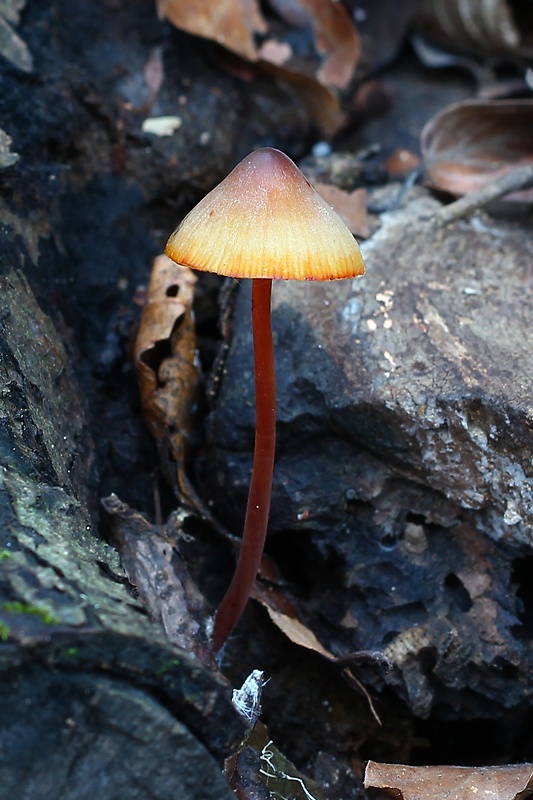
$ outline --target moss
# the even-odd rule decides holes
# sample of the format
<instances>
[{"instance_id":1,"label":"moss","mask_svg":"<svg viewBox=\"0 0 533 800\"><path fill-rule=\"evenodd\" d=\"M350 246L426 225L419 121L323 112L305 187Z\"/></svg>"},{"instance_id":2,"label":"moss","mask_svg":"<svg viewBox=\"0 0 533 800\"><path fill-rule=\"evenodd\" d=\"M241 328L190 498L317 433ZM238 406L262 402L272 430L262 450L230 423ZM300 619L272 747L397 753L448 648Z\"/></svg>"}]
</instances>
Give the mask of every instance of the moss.
<instances>
[{"instance_id":1,"label":"moss","mask_svg":"<svg viewBox=\"0 0 533 800\"><path fill-rule=\"evenodd\" d=\"M1 641L5 641L8 639L9 635L9 628L5 624L0 622L0 639Z\"/></svg>"},{"instance_id":2,"label":"moss","mask_svg":"<svg viewBox=\"0 0 533 800\"><path fill-rule=\"evenodd\" d=\"M0 553L0 561L6 559L10 558L12 555L12 553L10 551L6 550L1 550Z\"/></svg>"},{"instance_id":3,"label":"moss","mask_svg":"<svg viewBox=\"0 0 533 800\"><path fill-rule=\"evenodd\" d=\"M14 613L20 613L33 615L38 617L46 624L59 624L59 620L50 612L47 609L17 601L5 602L0 605L2 610Z\"/></svg>"},{"instance_id":4,"label":"moss","mask_svg":"<svg viewBox=\"0 0 533 800\"><path fill-rule=\"evenodd\" d=\"M165 674L169 671L174 667L180 664L180 659L170 659L172 660L165 661L160 667L157 671L156 675L159 677Z\"/></svg>"}]
</instances>

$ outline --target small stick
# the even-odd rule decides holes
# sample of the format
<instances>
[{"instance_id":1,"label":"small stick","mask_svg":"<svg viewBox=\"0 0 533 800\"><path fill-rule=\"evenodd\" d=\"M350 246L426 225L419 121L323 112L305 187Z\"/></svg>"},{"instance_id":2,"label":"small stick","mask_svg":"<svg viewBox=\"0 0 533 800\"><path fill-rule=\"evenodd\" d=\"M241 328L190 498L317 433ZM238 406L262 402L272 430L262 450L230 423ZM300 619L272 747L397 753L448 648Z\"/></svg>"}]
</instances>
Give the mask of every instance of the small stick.
<instances>
[{"instance_id":1,"label":"small stick","mask_svg":"<svg viewBox=\"0 0 533 800\"><path fill-rule=\"evenodd\" d=\"M464 196L439 210L428 222L438 227L443 227L483 207L492 201L500 198L512 192L533 187L533 165L527 165L515 169L500 176L477 191Z\"/></svg>"}]
</instances>

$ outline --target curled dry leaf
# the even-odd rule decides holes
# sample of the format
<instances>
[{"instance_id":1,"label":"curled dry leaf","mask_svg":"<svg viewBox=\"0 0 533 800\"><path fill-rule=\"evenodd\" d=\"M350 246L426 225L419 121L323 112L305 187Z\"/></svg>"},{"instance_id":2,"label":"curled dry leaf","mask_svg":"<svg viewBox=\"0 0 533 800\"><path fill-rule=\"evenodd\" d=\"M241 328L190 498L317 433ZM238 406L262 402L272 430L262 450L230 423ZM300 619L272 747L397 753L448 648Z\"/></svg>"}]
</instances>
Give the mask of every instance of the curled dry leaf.
<instances>
[{"instance_id":1,"label":"curled dry leaf","mask_svg":"<svg viewBox=\"0 0 533 800\"><path fill-rule=\"evenodd\" d=\"M420 10L417 22L418 29L429 38L447 49L488 56L502 54L511 54L525 56L533 54L533 39L530 26L526 30L525 23L527 12L523 15L523 25L514 15L514 5L504 0L446 0L427 0L419 5Z\"/></svg>"},{"instance_id":2,"label":"curled dry leaf","mask_svg":"<svg viewBox=\"0 0 533 800\"><path fill-rule=\"evenodd\" d=\"M192 494L185 472L185 467L192 426L192 413L195 402L199 378L199 367L196 348L196 339L192 306L196 277L190 268L175 264L163 254L155 258L134 350L134 360L137 372L143 413L158 446L166 474L188 502ZM175 474L171 460L175 461Z\"/></svg>"},{"instance_id":3,"label":"curled dry leaf","mask_svg":"<svg viewBox=\"0 0 533 800\"><path fill-rule=\"evenodd\" d=\"M375 652L355 652L345 656L337 657L323 646L312 630L307 627L301 620L298 610L286 593L272 586L267 587L257 581L250 596L262 604L273 623L293 644L316 653L330 662L340 666L344 677L351 686L364 696L375 719L380 725L381 722L368 691L353 674L350 668L353 664L365 662L381 663L387 668L391 667L392 663L385 655Z\"/></svg>"},{"instance_id":4,"label":"curled dry leaf","mask_svg":"<svg viewBox=\"0 0 533 800\"><path fill-rule=\"evenodd\" d=\"M317 51L324 59L316 74L318 81L325 86L340 88L345 88L350 82L354 74L360 55L360 44L358 35L346 8L341 3L330 0L299 0L299 4L305 8L311 16Z\"/></svg>"},{"instance_id":5,"label":"curled dry leaf","mask_svg":"<svg viewBox=\"0 0 533 800\"><path fill-rule=\"evenodd\" d=\"M313 75L309 75L298 69L291 68L287 64L280 66L274 63L263 61L260 66L262 72L273 76L291 85L307 108L323 135L329 138L339 131L345 122L346 116L342 110L338 96L333 91L317 82Z\"/></svg>"},{"instance_id":6,"label":"curled dry leaf","mask_svg":"<svg viewBox=\"0 0 533 800\"><path fill-rule=\"evenodd\" d=\"M369 760L366 768L364 784L366 788L378 788L388 790L395 796L408 800L463 800L482 797L486 800L512 800L533 787L533 765L529 764L489 767L427 766L415 767L391 764L380 764Z\"/></svg>"},{"instance_id":7,"label":"curled dry leaf","mask_svg":"<svg viewBox=\"0 0 533 800\"><path fill-rule=\"evenodd\" d=\"M190 33L212 40L250 61L256 61L258 56L254 38L254 33L266 33L266 24L260 10L258 0L219 0L215 3L210 0L190 0L186 3L181 0L156 0L159 17L168 19L175 26Z\"/></svg>"},{"instance_id":8,"label":"curled dry leaf","mask_svg":"<svg viewBox=\"0 0 533 800\"><path fill-rule=\"evenodd\" d=\"M499 176L519 167L533 164L533 100L486 101L472 100L455 104L443 110L427 123L421 135L421 147L426 171L430 182L435 188L447 191L455 195L461 195L476 191ZM506 200L526 202L533 202L533 189L507 195Z\"/></svg>"},{"instance_id":9,"label":"curled dry leaf","mask_svg":"<svg viewBox=\"0 0 533 800\"><path fill-rule=\"evenodd\" d=\"M336 91L348 86L354 75L360 54L359 36L349 13L342 4L333 0L272 0L271 4L279 19L267 22L262 15L257 0L224 0L215 4L206 0L198 0L185 4L179 0L156 0L160 16L168 18L176 27L217 42L232 52L254 64L257 71L270 74L293 85L325 135L330 136L337 132L344 121ZM293 46L295 28L298 29L298 49ZM256 42L256 34L261 34L262 41Z\"/></svg>"}]
</instances>

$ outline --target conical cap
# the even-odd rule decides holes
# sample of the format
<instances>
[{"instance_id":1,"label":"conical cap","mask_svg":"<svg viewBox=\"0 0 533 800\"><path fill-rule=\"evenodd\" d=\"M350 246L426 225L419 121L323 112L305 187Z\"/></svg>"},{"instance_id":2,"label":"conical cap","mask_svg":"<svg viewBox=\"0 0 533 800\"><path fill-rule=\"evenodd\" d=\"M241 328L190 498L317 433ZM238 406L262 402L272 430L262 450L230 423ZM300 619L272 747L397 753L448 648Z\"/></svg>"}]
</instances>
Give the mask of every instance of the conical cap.
<instances>
[{"instance_id":1,"label":"conical cap","mask_svg":"<svg viewBox=\"0 0 533 800\"><path fill-rule=\"evenodd\" d=\"M278 150L263 148L253 152L237 165L231 173L193 208L170 237L165 253L177 263L201 270L238 278L268 278L310 280L331 280L357 276L364 272L364 265L357 242L337 214L316 192L290 158Z\"/></svg>"}]
</instances>

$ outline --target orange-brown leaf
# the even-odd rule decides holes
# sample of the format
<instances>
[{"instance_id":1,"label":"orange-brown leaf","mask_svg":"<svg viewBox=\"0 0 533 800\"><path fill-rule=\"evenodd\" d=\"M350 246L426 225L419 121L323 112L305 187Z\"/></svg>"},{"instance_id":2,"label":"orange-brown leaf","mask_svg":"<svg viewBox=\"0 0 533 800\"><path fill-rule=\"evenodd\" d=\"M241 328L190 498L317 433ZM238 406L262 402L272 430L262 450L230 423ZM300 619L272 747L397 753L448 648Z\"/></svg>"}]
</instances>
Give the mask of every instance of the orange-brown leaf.
<instances>
[{"instance_id":1,"label":"orange-brown leaf","mask_svg":"<svg viewBox=\"0 0 533 800\"><path fill-rule=\"evenodd\" d=\"M160 17L166 17L173 25L190 33L213 40L251 62L257 60L257 50L254 39L254 33L266 33L266 24L261 14L258 0L189 0L157 0L157 6Z\"/></svg>"},{"instance_id":2,"label":"orange-brown leaf","mask_svg":"<svg viewBox=\"0 0 533 800\"><path fill-rule=\"evenodd\" d=\"M456 195L464 195L477 190L501 175L518 167L533 164L533 100L490 101L480 100L469 100L449 106L427 123L421 135L421 147L428 178L433 186ZM507 200L533 202L533 190L529 189L506 196Z\"/></svg>"},{"instance_id":3,"label":"orange-brown leaf","mask_svg":"<svg viewBox=\"0 0 533 800\"><path fill-rule=\"evenodd\" d=\"M465 800L476 798L487 800L514 800L521 793L531 787L533 775L533 765L524 764L508 766L483 767L433 766L416 767L391 764L380 764L369 760L366 768L364 788L378 788L390 791L393 796L409 800Z\"/></svg>"},{"instance_id":4,"label":"orange-brown leaf","mask_svg":"<svg viewBox=\"0 0 533 800\"><path fill-rule=\"evenodd\" d=\"M192 407L195 401L199 377L199 372L192 304L196 277L190 269L176 264L162 254L155 259L134 350L134 359L137 372L143 413L155 439L164 447L169 443L178 471L178 476L183 475L192 422Z\"/></svg>"}]
</instances>

